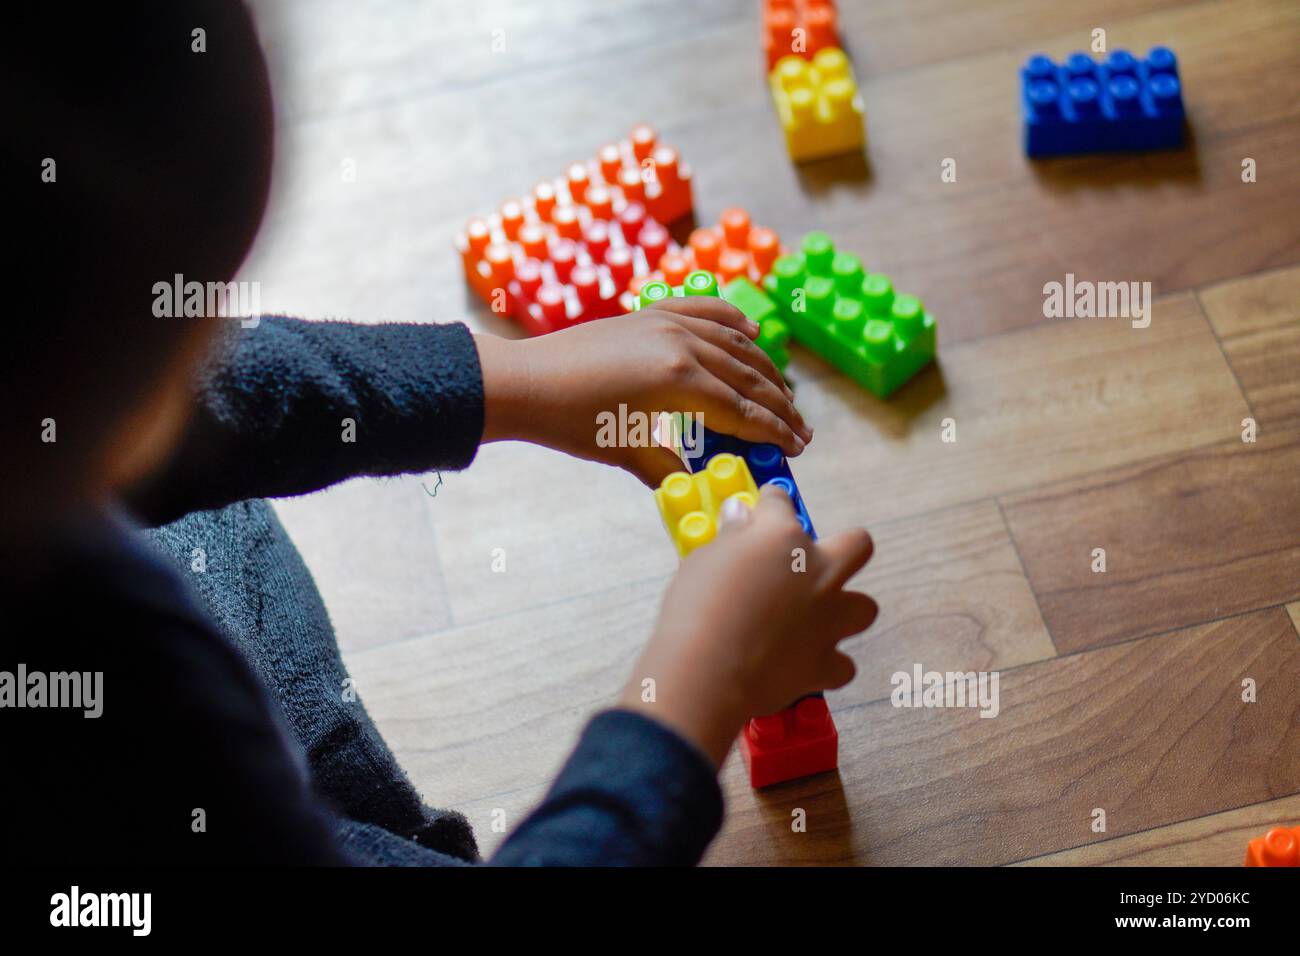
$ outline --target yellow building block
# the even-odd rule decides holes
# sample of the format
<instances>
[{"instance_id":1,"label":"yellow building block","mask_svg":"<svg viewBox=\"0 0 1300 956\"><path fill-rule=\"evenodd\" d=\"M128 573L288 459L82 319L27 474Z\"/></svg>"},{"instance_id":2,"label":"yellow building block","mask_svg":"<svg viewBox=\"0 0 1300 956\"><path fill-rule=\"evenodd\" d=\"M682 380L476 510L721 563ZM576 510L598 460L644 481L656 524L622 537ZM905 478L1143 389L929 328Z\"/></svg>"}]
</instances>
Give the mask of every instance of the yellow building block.
<instances>
[{"instance_id":1,"label":"yellow building block","mask_svg":"<svg viewBox=\"0 0 1300 956\"><path fill-rule=\"evenodd\" d=\"M751 508L757 503L758 489L743 458L729 453L720 453L711 458L704 469L692 475L686 472L676 472L666 477L655 492L656 500L665 525L681 557L685 558L693 550L709 542L716 534L721 506L726 499L737 495Z\"/></svg>"},{"instance_id":2,"label":"yellow building block","mask_svg":"<svg viewBox=\"0 0 1300 956\"><path fill-rule=\"evenodd\" d=\"M838 47L827 47L819 51L810 62L796 55L788 55L780 60L768 78L775 107L785 134L788 151L792 159L797 162L850 152L860 152L864 144L863 105L847 56Z\"/></svg>"}]
</instances>

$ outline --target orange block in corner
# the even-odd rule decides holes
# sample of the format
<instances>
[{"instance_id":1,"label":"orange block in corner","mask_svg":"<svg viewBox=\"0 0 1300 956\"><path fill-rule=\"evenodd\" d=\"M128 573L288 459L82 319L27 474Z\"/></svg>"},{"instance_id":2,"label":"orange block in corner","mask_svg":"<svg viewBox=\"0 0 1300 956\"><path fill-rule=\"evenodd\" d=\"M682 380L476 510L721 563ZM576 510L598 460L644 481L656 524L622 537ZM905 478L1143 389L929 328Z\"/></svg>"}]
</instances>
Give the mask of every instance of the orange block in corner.
<instances>
[{"instance_id":1,"label":"orange block in corner","mask_svg":"<svg viewBox=\"0 0 1300 956\"><path fill-rule=\"evenodd\" d=\"M764 47L769 73L783 56L794 54L809 60L823 47L840 47L836 9L833 0L764 0L763 19Z\"/></svg>"},{"instance_id":2,"label":"orange block in corner","mask_svg":"<svg viewBox=\"0 0 1300 956\"><path fill-rule=\"evenodd\" d=\"M1300 867L1300 827L1290 828L1277 827L1269 831L1262 837L1252 839L1248 845L1245 862L1245 866L1268 867Z\"/></svg>"}]
</instances>

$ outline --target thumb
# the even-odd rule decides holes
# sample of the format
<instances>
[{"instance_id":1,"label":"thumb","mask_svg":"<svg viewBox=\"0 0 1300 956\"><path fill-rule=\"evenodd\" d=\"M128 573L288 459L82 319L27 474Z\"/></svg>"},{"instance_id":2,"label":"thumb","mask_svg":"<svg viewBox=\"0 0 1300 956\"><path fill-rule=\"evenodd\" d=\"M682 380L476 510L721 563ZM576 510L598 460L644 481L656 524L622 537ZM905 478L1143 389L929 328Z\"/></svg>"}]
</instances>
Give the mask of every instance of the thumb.
<instances>
[{"instance_id":1,"label":"thumb","mask_svg":"<svg viewBox=\"0 0 1300 956\"><path fill-rule=\"evenodd\" d=\"M619 463L621 467L635 476L652 489L657 489L664 479L672 473L686 470L682 461L674 452L664 446L652 445L627 449L626 457Z\"/></svg>"}]
</instances>

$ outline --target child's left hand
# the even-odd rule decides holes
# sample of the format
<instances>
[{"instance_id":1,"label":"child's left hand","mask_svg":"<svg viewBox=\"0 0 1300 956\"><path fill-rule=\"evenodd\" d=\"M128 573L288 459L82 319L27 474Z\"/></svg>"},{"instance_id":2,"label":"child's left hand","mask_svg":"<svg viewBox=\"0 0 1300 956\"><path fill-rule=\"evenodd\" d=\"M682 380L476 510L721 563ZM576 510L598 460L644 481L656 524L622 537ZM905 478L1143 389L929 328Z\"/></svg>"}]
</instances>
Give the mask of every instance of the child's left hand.
<instances>
[{"instance_id":1,"label":"child's left hand","mask_svg":"<svg viewBox=\"0 0 1300 956\"><path fill-rule=\"evenodd\" d=\"M759 328L738 310L721 299L700 296L668 299L637 313L594 321L533 339L509 340L486 334L475 335L485 384L485 423L483 441L514 439L534 442L586 459L622 467L653 488L666 476L683 468L680 458L666 448L653 444L637 447L598 444L598 415L639 412L648 415L660 412L702 413L707 428L755 442L775 444L789 456L799 455L813 434L791 402L793 395L770 360L754 343Z\"/></svg>"}]
</instances>

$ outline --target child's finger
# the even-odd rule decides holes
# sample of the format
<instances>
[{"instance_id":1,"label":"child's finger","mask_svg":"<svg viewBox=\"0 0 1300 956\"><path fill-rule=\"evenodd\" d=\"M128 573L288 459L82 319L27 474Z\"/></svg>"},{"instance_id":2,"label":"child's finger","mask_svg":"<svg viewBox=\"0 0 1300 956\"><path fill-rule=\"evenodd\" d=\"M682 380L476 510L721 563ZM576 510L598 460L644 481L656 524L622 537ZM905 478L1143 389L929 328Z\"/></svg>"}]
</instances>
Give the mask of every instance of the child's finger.
<instances>
[{"instance_id":1,"label":"child's finger","mask_svg":"<svg viewBox=\"0 0 1300 956\"><path fill-rule=\"evenodd\" d=\"M768 483L762 486L759 491L759 501L754 511L754 521L764 523L772 522L799 525L792 499L781 486Z\"/></svg>"},{"instance_id":2,"label":"child's finger","mask_svg":"<svg viewBox=\"0 0 1300 956\"><path fill-rule=\"evenodd\" d=\"M654 305L655 310L703 319L738 330L751 339L756 339L759 333L759 325L746 317L739 309L719 297L711 296L675 296L658 301Z\"/></svg>"},{"instance_id":3,"label":"child's finger","mask_svg":"<svg viewBox=\"0 0 1300 956\"><path fill-rule=\"evenodd\" d=\"M795 457L803 451L805 443L784 420L768 408L746 396L705 368L699 368L697 385L690 386L710 428L752 442L778 445L788 456Z\"/></svg>"},{"instance_id":4,"label":"child's finger","mask_svg":"<svg viewBox=\"0 0 1300 956\"><path fill-rule=\"evenodd\" d=\"M627 460L622 463L622 467L633 474L651 489L656 489L668 475L683 470L682 461L673 451L659 444L629 448Z\"/></svg>"},{"instance_id":5,"label":"child's finger","mask_svg":"<svg viewBox=\"0 0 1300 956\"><path fill-rule=\"evenodd\" d=\"M827 614L828 630L825 637L831 645L867 630L875 621L879 612L878 604L869 595L856 591L839 591L825 599L829 602Z\"/></svg>"},{"instance_id":6,"label":"child's finger","mask_svg":"<svg viewBox=\"0 0 1300 956\"><path fill-rule=\"evenodd\" d=\"M762 405L775 414L798 435L805 444L811 437L810 430L785 393L751 366L747 365L721 349L702 343L697 352L697 357L703 367L742 395Z\"/></svg>"},{"instance_id":7,"label":"child's finger","mask_svg":"<svg viewBox=\"0 0 1300 956\"><path fill-rule=\"evenodd\" d=\"M678 321L698 336L732 355L738 360L754 368L768 379L791 400L793 394L769 356L748 337L733 329L705 320L701 320L691 316L682 316Z\"/></svg>"},{"instance_id":8,"label":"child's finger","mask_svg":"<svg viewBox=\"0 0 1300 956\"><path fill-rule=\"evenodd\" d=\"M826 563L821 575L819 584L826 590L840 590L853 575L865 565L873 553L874 545L869 533L864 528L851 528L819 541L818 550Z\"/></svg>"},{"instance_id":9,"label":"child's finger","mask_svg":"<svg viewBox=\"0 0 1300 956\"><path fill-rule=\"evenodd\" d=\"M856 675L856 666L853 660L847 655L837 650L832 650L827 657L827 661L823 669L823 678L821 682L823 689L836 689L847 685Z\"/></svg>"}]
</instances>

